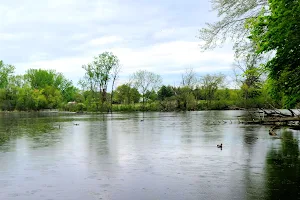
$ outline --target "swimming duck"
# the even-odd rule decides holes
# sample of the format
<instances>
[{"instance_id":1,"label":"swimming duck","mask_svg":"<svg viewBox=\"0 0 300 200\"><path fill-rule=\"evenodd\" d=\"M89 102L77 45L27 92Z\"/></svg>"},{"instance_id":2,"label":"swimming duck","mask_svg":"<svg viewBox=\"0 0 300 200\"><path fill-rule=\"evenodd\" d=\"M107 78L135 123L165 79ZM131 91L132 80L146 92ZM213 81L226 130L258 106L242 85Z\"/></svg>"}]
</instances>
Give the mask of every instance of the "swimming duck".
<instances>
[{"instance_id":1,"label":"swimming duck","mask_svg":"<svg viewBox=\"0 0 300 200\"><path fill-rule=\"evenodd\" d=\"M217 148L222 148L222 143L219 145L218 143Z\"/></svg>"}]
</instances>

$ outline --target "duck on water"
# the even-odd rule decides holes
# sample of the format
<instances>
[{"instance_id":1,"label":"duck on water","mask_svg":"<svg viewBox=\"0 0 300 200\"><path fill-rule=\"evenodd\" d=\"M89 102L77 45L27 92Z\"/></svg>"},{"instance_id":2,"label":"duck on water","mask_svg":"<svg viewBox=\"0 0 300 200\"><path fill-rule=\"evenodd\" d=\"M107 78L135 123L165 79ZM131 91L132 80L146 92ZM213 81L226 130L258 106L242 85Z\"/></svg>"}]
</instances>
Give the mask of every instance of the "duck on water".
<instances>
[{"instance_id":1,"label":"duck on water","mask_svg":"<svg viewBox=\"0 0 300 200\"><path fill-rule=\"evenodd\" d=\"M219 144L217 144L217 148L221 148L222 150L222 142L219 146Z\"/></svg>"}]
</instances>

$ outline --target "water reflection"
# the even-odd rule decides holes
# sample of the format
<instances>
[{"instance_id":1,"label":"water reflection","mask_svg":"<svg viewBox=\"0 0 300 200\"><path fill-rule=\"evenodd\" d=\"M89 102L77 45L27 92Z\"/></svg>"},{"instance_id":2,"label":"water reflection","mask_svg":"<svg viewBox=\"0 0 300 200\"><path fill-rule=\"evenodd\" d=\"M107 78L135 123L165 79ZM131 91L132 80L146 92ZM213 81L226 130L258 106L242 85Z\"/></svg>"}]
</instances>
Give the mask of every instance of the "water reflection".
<instances>
[{"instance_id":1,"label":"water reflection","mask_svg":"<svg viewBox=\"0 0 300 200\"><path fill-rule=\"evenodd\" d=\"M292 131L284 131L281 136L283 138L281 143L278 147L276 146L272 146L267 155L266 162L266 177L267 199L299 199L300 195L300 170L299 147L299 143L297 139L295 139Z\"/></svg>"},{"instance_id":2,"label":"water reflection","mask_svg":"<svg viewBox=\"0 0 300 200\"><path fill-rule=\"evenodd\" d=\"M48 146L60 140L55 133L59 132L60 127L57 123L57 119L49 116L45 118L39 114L19 113L0 113L0 147L2 150L10 146L4 144L11 139L20 137L24 135L34 141L34 147L32 148L37 148L43 146ZM10 149L5 149L8 150Z\"/></svg>"},{"instance_id":3,"label":"water reflection","mask_svg":"<svg viewBox=\"0 0 300 200\"><path fill-rule=\"evenodd\" d=\"M100 115L72 115L68 116L27 114L0 115L0 134L6 134L5 130L8 128L17 134L9 137L0 145L0 199L10 200L27 199L33 200L44 199L54 199L58 200L73 199L173 199L271 199L284 196L280 192L288 193L291 189L291 199L296 199L300 174L298 170L299 162L298 143L295 139L297 132L282 132L283 140L272 140L268 133L268 127L258 126L248 126L237 123L236 116L242 115L242 111L205 111L203 112L151 113L135 113ZM223 142L222 151L215 146Z\"/></svg>"}]
</instances>

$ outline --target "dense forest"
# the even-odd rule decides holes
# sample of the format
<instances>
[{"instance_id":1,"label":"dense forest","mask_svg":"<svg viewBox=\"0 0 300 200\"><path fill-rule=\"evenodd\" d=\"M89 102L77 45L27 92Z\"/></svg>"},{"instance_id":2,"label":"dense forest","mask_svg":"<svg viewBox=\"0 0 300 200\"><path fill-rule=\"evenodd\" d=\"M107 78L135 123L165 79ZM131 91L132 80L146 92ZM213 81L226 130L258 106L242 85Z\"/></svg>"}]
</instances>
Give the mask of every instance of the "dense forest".
<instances>
[{"instance_id":1,"label":"dense forest","mask_svg":"<svg viewBox=\"0 0 300 200\"><path fill-rule=\"evenodd\" d=\"M191 69L187 69L182 75L179 86L163 85L161 75L144 70L137 71L123 84L116 87L116 82L119 78L120 68L120 62L117 56L110 52L105 52L95 56L93 61L82 66L85 72L77 87L61 73L51 70L37 69L28 69L24 75L16 75L14 66L0 61L0 109L10 111L18 110L23 111L34 111L46 109L56 109L81 112L140 111L138 110L153 111L196 110L217 109L266 108L300 108L300 102L300 12L300 1L282 0L212 0L214 10L218 12L221 20L215 23L209 24L199 32L199 39L204 41L203 50L214 48L224 42L229 38L234 42L235 60L232 74L235 78L235 85L239 85L235 89L227 87L229 84L224 74L208 74L200 77Z\"/></svg>"}]
</instances>

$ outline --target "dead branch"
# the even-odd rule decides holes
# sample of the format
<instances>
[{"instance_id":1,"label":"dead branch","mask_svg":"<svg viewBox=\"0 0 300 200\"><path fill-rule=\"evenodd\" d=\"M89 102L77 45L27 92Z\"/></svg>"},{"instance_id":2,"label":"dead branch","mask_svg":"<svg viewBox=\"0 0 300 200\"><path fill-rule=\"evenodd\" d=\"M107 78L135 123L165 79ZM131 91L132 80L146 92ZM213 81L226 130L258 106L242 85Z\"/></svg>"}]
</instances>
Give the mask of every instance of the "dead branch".
<instances>
[{"instance_id":1,"label":"dead branch","mask_svg":"<svg viewBox=\"0 0 300 200\"><path fill-rule=\"evenodd\" d=\"M277 135L275 131L274 132L275 126L274 126L270 128L269 133L270 136L276 136Z\"/></svg>"}]
</instances>

